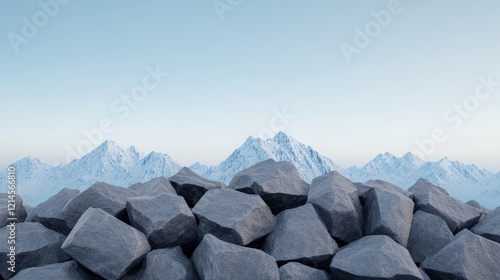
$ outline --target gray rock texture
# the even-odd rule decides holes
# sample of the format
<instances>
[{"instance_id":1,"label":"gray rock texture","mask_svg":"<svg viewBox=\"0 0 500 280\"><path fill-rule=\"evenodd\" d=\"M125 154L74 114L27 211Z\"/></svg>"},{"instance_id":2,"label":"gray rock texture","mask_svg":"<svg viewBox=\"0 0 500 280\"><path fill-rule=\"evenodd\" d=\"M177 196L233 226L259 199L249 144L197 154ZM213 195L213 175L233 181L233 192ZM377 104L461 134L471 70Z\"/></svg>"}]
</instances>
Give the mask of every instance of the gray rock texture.
<instances>
[{"instance_id":1,"label":"gray rock texture","mask_svg":"<svg viewBox=\"0 0 500 280\"><path fill-rule=\"evenodd\" d=\"M142 263L140 269L137 274L137 279L154 280L162 280L166 279L171 280L195 280L199 279L192 263L183 253L181 247L176 247L172 248L158 249L150 252Z\"/></svg>"},{"instance_id":2,"label":"gray rock texture","mask_svg":"<svg viewBox=\"0 0 500 280\"><path fill-rule=\"evenodd\" d=\"M15 195L15 199L11 203L8 193L0 193L0 228L4 227L9 223L7 219L13 217L17 218L16 222L23 222L27 217L27 213L24 207L23 202L22 196L18 195ZM12 206L16 207L12 214L16 215L10 215L10 209L13 209Z\"/></svg>"},{"instance_id":3,"label":"gray rock texture","mask_svg":"<svg viewBox=\"0 0 500 280\"><path fill-rule=\"evenodd\" d=\"M178 195L183 196L190 207L194 207L201 197L209 190L224 188L226 187L223 183L211 181L204 178L200 176L188 168L184 166L178 173L173 176L169 178L169 180L176 191Z\"/></svg>"},{"instance_id":4,"label":"gray rock texture","mask_svg":"<svg viewBox=\"0 0 500 280\"><path fill-rule=\"evenodd\" d=\"M141 196L157 196L163 194L177 194L175 190L168 179L164 177L157 177L147 182L134 184L127 188L134 191Z\"/></svg>"},{"instance_id":5,"label":"gray rock texture","mask_svg":"<svg viewBox=\"0 0 500 280\"><path fill-rule=\"evenodd\" d=\"M58 263L24 269L14 276L11 280L32 280L36 279L45 280L97 280L103 279L102 278L92 273L77 263L77 262L73 260L60 263Z\"/></svg>"},{"instance_id":6,"label":"gray rock texture","mask_svg":"<svg viewBox=\"0 0 500 280\"><path fill-rule=\"evenodd\" d=\"M291 262L282 266L279 270L280 276L280 280L331 280L331 278L327 272L310 267L296 262Z\"/></svg>"},{"instance_id":7,"label":"gray rock texture","mask_svg":"<svg viewBox=\"0 0 500 280\"><path fill-rule=\"evenodd\" d=\"M500 206L491 211L472 228L471 231L476 234L496 242L500 243Z\"/></svg>"}]
</instances>

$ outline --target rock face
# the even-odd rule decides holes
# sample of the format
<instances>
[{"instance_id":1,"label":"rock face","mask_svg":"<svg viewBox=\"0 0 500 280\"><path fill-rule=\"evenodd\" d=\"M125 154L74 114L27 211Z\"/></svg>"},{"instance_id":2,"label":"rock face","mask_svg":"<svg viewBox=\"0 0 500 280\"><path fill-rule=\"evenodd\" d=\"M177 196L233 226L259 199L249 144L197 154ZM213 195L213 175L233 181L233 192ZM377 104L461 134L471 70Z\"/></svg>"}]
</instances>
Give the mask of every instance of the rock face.
<instances>
[{"instance_id":1,"label":"rock face","mask_svg":"<svg viewBox=\"0 0 500 280\"><path fill-rule=\"evenodd\" d=\"M372 279L376 280L383 279L423 279L421 274L412 259L408 251L389 237L382 235L367 236L344 247L333 257L330 267L333 278L341 280L361 279L365 280Z\"/></svg>"},{"instance_id":2,"label":"rock face","mask_svg":"<svg viewBox=\"0 0 500 280\"><path fill-rule=\"evenodd\" d=\"M365 218L364 231L365 235L387 235L400 244L405 247L407 246L412 221L414 205L413 201L408 197L397 192L387 191L376 187L368 192L364 206Z\"/></svg>"},{"instance_id":3,"label":"rock face","mask_svg":"<svg viewBox=\"0 0 500 280\"><path fill-rule=\"evenodd\" d=\"M412 193L408 192L397 186L391 183L380 180L371 180L366 182L363 184L371 188L379 188L386 191L398 193L408 197L413 200L413 196Z\"/></svg>"},{"instance_id":4,"label":"rock face","mask_svg":"<svg viewBox=\"0 0 500 280\"><path fill-rule=\"evenodd\" d=\"M294 261L310 265L316 267L322 267L327 266L338 247L336 243L330 236L325 226L312 205L308 204L297 208L286 210L281 213L277 216L278 221L274 229L266 238L262 246L262 250L274 257L279 265Z\"/></svg>"},{"instance_id":5,"label":"rock face","mask_svg":"<svg viewBox=\"0 0 500 280\"><path fill-rule=\"evenodd\" d=\"M472 228L471 231L476 234L496 242L500 243L500 206L491 211Z\"/></svg>"},{"instance_id":6,"label":"rock face","mask_svg":"<svg viewBox=\"0 0 500 280\"><path fill-rule=\"evenodd\" d=\"M56 279L87 280L98 280L102 279L84 268L75 261L74 260L65 262L52 264L24 269L18 273L15 277L11 278L13 280L22 280L45 279Z\"/></svg>"},{"instance_id":7,"label":"rock face","mask_svg":"<svg viewBox=\"0 0 500 280\"><path fill-rule=\"evenodd\" d=\"M15 199L15 203L13 203L15 206L15 216L9 215L9 214L11 207L9 207L10 202L8 201L10 200L7 193L0 193L0 228L2 228L9 224L7 218L14 217L18 218L16 222L22 222L26 219L27 215L26 211L23 205L23 200L21 196L16 194Z\"/></svg>"},{"instance_id":8,"label":"rock face","mask_svg":"<svg viewBox=\"0 0 500 280\"><path fill-rule=\"evenodd\" d=\"M312 204L325 224L331 236L348 243L357 240L363 236L363 212L361 204L358 197L357 190L353 183L339 173L335 171L313 179L309 192L308 199L308 203Z\"/></svg>"},{"instance_id":9,"label":"rock face","mask_svg":"<svg viewBox=\"0 0 500 280\"><path fill-rule=\"evenodd\" d=\"M34 208L29 214L27 218L28 221L32 221L40 223L46 227L62 234L67 235L71 230L66 223L66 221L62 215L62 211L68 202L74 197L80 193L81 191L64 188L58 193L51 197L46 201L40 204Z\"/></svg>"},{"instance_id":10,"label":"rock face","mask_svg":"<svg viewBox=\"0 0 500 280\"><path fill-rule=\"evenodd\" d=\"M455 236L454 240L439 252L425 261L421 266L429 276L432 279L498 279L500 272L500 267L497 262L500 258L500 244L474 234L468 230L464 230Z\"/></svg>"},{"instance_id":11,"label":"rock face","mask_svg":"<svg viewBox=\"0 0 500 280\"><path fill-rule=\"evenodd\" d=\"M260 195L269 206L274 214L276 214L284 210L300 206L306 203L309 187L309 185L301 179L296 169L292 164L284 162L279 162L269 159L237 173L231 181L228 187L247 193Z\"/></svg>"},{"instance_id":12,"label":"rock face","mask_svg":"<svg viewBox=\"0 0 500 280\"><path fill-rule=\"evenodd\" d=\"M52 230L46 228L41 224L33 222L21 223L15 225L15 244L9 244L8 240L12 227L8 226L0 229L0 261L2 265L0 270L0 274L5 280L10 278L15 275L6 269L11 266L7 263L12 257L6 254L11 254L10 246L15 246L15 271L17 272L26 268L61 262L71 259L66 253L61 250L61 246L66 238L65 236Z\"/></svg>"},{"instance_id":13,"label":"rock face","mask_svg":"<svg viewBox=\"0 0 500 280\"><path fill-rule=\"evenodd\" d=\"M414 215L411 228L409 241L407 248L415 263L422 263L425 259L434 255L452 241L454 237L444 220L437 216L421 211L417 211Z\"/></svg>"},{"instance_id":14,"label":"rock face","mask_svg":"<svg viewBox=\"0 0 500 280\"><path fill-rule=\"evenodd\" d=\"M148 196L132 198L127 201L126 205L127 211L131 225L142 232L146 235L150 244L154 248L158 248L173 247L181 245L185 245L196 240L196 231L197 227L195 218L184 199L176 194L163 194L155 197Z\"/></svg>"},{"instance_id":15,"label":"rock face","mask_svg":"<svg viewBox=\"0 0 500 280\"><path fill-rule=\"evenodd\" d=\"M93 208L89 208L81 217L62 245L62 249L83 266L100 276L107 279L119 279L132 268L137 265L150 250L150 246L145 235L132 227L120 221L114 217L100 209Z\"/></svg>"},{"instance_id":16,"label":"rock face","mask_svg":"<svg viewBox=\"0 0 500 280\"><path fill-rule=\"evenodd\" d=\"M449 196L447 192L423 179L419 179L408 191L413 193L414 197L415 205L416 210L420 210L441 217L447 224L450 229L454 234L477 223L481 216L482 211L459 201Z\"/></svg>"},{"instance_id":17,"label":"rock face","mask_svg":"<svg viewBox=\"0 0 500 280\"><path fill-rule=\"evenodd\" d=\"M139 183L129 186L128 189L133 190L141 196L157 196L163 194L176 194L175 190L169 181L169 180L164 177L159 177L151 180L145 183Z\"/></svg>"},{"instance_id":18,"label":"rock face","mask_svg":"<svg viewBox=\"0 0 500 280\"><path fill-rule=\"evenodd\" d=\"M290 262L282 266L279 270L280 276L280 280L294 280L298 279L303 280L330 280L330 277L325 271L316 269L299 263L294 262Z\"/></svg>"},{"instance_id":19,"label":"rock face","mask_svg":"<svg viewBox=\"0 0 500 280\"><path fill-rule=\"evenodd\" d=\"M484 212L482 213L486 213L486 214L490 212L490 210L484 207L478 202L475 200L471 200L465 203L468 205L474 207L482 211Z\"/></svg>"},{"instance_id":20,"label":"rock face","mask_svg":"<svg viewBox=\"0 0 500 280\"><path fill-rule=\"evenodd\" d=\"M138 196L136 192L128 189L103 183L96 183L86 190L71 199L66 205L63 210L63 216L67 224L71 228L73 228L82 214L90 207L98 208L116 217L121 218L127 217L125 209L127 199Z\"/></svg>"},{"instance_id":21,"label":"rock face","mask_svg":"<svg viewBox=\"0 0 500 280\"><path fill-rule=\"evenodd\" d=\"M186 201L191 208L195 206L200 199L208 190L212 190L216 189L225 188L226 186L222 183L210 181L200 176L192 171L188 168L184 166L178 173L173 176L169 178L169 180L176 191L178 195L183 196Z\"/></svg>"},{"instance_id":22,"label":"rock face","mask_svg":"<svg viewBox=\"0 0 500 280\"><path fill-rule=\"evenodd\" d=\"M278 267L274 258L259 250L240 246L222 241L210 234L206 234L202 241L193 254L192 260L196 270L201 279L206 280L232 279L245 280L279 280L279 272Z\"/></svg>"},{"instance_id":23,"label":"rock face","mask_svg":"<svg viewBox=\"0 0 500 280\"><path fill-rule=\"evenodd\" d=\"M168 279L171 280L195 280L199 279L195 270L191 262L183 253L181 247L177 247L173 248L159 249L150 252L142 263L140 269L137 274L137 279L158 280Z\"/></svg>"},{"instance_id":24,"label":"rock face","mask_svg":"<svg viewBox=\"0 0 500 280\"><path fill-rule=\"evenodd\" d=\"M271 232L276 224L276 219L267 205L259 196L242 193L231 189L220 189L207 192L200 200L192 210L199 222L198 233L200 241L205 234L209 233L224 241L240 245L246 245L266 235Z\"/></svg>"}]
</instances>

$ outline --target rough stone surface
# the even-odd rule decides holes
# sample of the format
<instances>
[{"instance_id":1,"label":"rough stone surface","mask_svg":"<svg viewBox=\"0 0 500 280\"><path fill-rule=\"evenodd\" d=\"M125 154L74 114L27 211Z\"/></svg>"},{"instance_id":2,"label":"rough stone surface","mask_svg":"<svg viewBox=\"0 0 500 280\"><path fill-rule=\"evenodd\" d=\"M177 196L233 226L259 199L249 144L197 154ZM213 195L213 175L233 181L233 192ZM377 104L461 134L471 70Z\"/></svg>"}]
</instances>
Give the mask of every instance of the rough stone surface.
<instances>
[{"instance_id":1,"label":"rough stone surface","mask_svg":"<svg viewBox=\"0 0 500 280\"><path fill-rule=\"evenodd\" d=\"M46 201L40 204L34 208L28 215L27 220L41 223L43 225L48 228L65 235L69 234L71 230L68 226L62 214L62 211L68 202L74 197L80 193L81 191L64 188Z\"/></svg>"},{"instance_id":2,"label":"rough stone surface","mask_svg":"<svg viewBox=\"0 0 500 280\"><path fill-rule=\"evenodd\" d=\"M477 223L481 216L482 211L459 201L449 196L447 192L440 188L423 179L419 179L408 191L413 193L415 204L415 210L419 210L439 216L445 221L452 232L456 233L463 229L468 228Z\"/></svg>"},{"instance_id":3,"label":"rough stone surface","mask_svg":"<svg viewBox=\"0 0 500 280\"><path fill-rule=\"evenodd\" d=\"M478 202L475 200L471 200L467 202L466 203L466 204L476 208L482 211L484 212L482 213L486 213L486 214L490 212L490 210L484 207Z\"/></svg>"},{"instance_id":4,"label":"rough stone surface","mask_svg":"<svg viewBox=\"0 0 500 280\"><path fill-rule=\"evenodd\" d=\"M146 235L150 244L154 248L158 248L173 247L181 245L185 245L196 240L196 233L197 227L196 220L190 209L183 198L175 194L164 194L154 197L149 196L132 198L127 201L126 205L127 211L131 225L142 232Z\"/></svg>"},{"instance_id":5,"label":"rough stone surface","mask_svg":"<svg viewBox=\"0 0 500 280\"><path fill-rule=\"evenodd\" d=\"M280 276L280 280L330 280L331 278L326 271L320 270L298 263L294 262L290 262L282 266L279 270Z\"/></svg>"},{"instance_id":6,"label":"rough stone surface","mask_svg":"<svg viewBox=\"0 0 500 280\"><path fill-rule=\"evenodd\" d=\"M6 193L0 193L0 228L6 227L5 226L9 223L6 218L11 217L13 217L9 215L9 211L8 209L12 208L8 201L9 201L8 194ZM17 218L17 222L22 222L26 219L27 215L25 208L24 208L22 196L16 194L15 199L15 203L11 203L15 205L15 217Z\"/></svg>"},{"instance_id":7,"label":"rough stone surface","mask_svg":"<svg viewBox=\"0 0 500 280\"><path fill-rule=\"evenodd\" d=\"M199 279L195 270L191 262L183 253L181 247L173 247L175 248L158 249L150 252L142 263L140 269L137 273L137 279L158 280L162 280L166 279L171 280L195 280Z\"/></svg>"},{"instance_id":8,"label":"rough stone surface","mask_svg":"<svg viewBox=\"0 0 500 280\"><path fill-rule=\"evenodd\" d=\"M269 206L275 215L276 214L286 209L294 208L302 205L306 203L309 189L309 185L301 179L297 170L292 164L285 162L279 162L269 159L237 173L231 181L229 187L243 192L260 195Z\"/></svg>"},{"instance_id":9,"label":"rough stone surface","mask_svg":"<svg viewBox=\"0 0 500 280\"><path fill-rule=\"evenodd\" d=\"M364 207L365 218L364 231L365 235L387 235L406 248L410 232L413 214L414 204L410 198L397 192L391 191L386 191L380 188L375 188L371 189L368 193Z\"/></svg>"},{"instance_id":10,"label":"rough stone surface","mask_svg":"<svg viewBox=\"0 0 500 280\"><path fill-rule=\"evenodd\" d=\"M308 203L312 204L325 224L331 236L345 242L349 243L363 237L363 212L361 204L358 197L357 190L353 183L339 173L335 171L330 173L323 175L313 179L309 192L308 199Z\"/></svg>"},{"instance_id":11,"label":"rough stone surface","mask_svg":"<svg viewBox=\"0 0 500 280\"><path fill-rule=\"evenodd\" d=\"M431 279L435 280L446 279L499 279L500 273L500 267L499 263L500 257L500 244L474 234L468 230L464 230L455 236L454 240L434 256L427 259L421 266Z\"/></svg>"},{"instance_id":12,"label":"rough stone surface","mask_svg":"<svg viewBox=\"0 0 500 280\"><path fill-rule=\"evenodd\" d=\"M422 276L423 280L431 280L429 276L427 275L423 269L419 268L419 270Z\"/></svg>"},{"instance_id":13,"label":"rough stone surface","mask_svg":"<svg viewBox=\"0 0 500 280\"><path fill-rule=\"evenodd\" d=\"M62 245L62 249L82 265L96 274L107 279L119 279L135 266L140 263L143 258L150 250L150 246L145 235L139 231L115 218L101 209L93 208L89 208L81 217Z\"/></svg>"},{"instance_id":14,"label":"rough stone surface","mask_svg":"<svg viewBox=\"0 0 500 280\"><path fill-rule=\"evenodd\" d=\"M491 211L472 228L471 231L476 234L496 242L500 243L500 206Z\"/></svg>"},{"instance_id":15,"label":"rough stone surface","mask_svg":"<svg viewBox=\"0 0 500 280\"><path fill-rule=\"evenodd\" d=\"M171 184L169 180L164 177L158 177L144 183L140 183L134 184L127 188L134 191L141 196L157 196L163 194L177 194L175 190Z\"/></svg>"},{"instance_id":16,"label":"rough stone surface","mask_svg":"<svg viewBox=\"0 0 500 280\"><path fill-rule=\"evenodd\" d=\"M102 279L102 278L92 273L83 267L73 260L65 262L52 264L24 269L18 273L15 277L11 278L13 280L32 280L37 279L46 280L44 279L51 280L98 280Z\"/></svg>"},{"instance_id":17,"label":"rough stone surface","mask_svg":"<svg viewBox=\"0 0 500 280\"><path fill-rule=\"evenodd\" d=\"M294 261L304 263L316 267L323 267L328 265L333 255L338 250L338 245L330 236L325 226L312 205L308 203L306 205L284 211L277 216L278 221L274 229L266 238L262 246L263 250L274 257L279 265Z\"/></svg>"},{"instance_id":18,"label":"rough stone surface","mask_svg":"<svg viewBox=\"0 0 500 280\"><path fill-rule=\"evenodd\" d=\"M0 261L1 265L0 274L4 279L10 279L15 273L8 272L7 267L10 266L7 262L11 258L6 254L10 254L10 246L15 245L15 271L18 272L23 269L31 267L41 266L54 263L62 262L71 259L65 252L60 249L66 237L65 236L52 230L46 228L41 224L33 222L26 223L19 223L15 225L15 244L8 244L8 238L10 231L10 226L5 227L0 229Z\"/></svg>"},{"instance_id":19,"label":"rough stone surface","mask_svg":"<svg viewBox=\"0 0 500 280\"><path fill-rule=\"evenodd\" d=\"M176 174L168 179L171 183L178 195L183 196L186 201L191 208L195 206L202 196L209 190L224 188L226 187L223 183L211 181L204 178L200 176L188 168L184 167Z\"/></svg>"},{"instance_id":20,"label":"rough stone surface","mask_svg":"<svg viewBox=\"0 0 500 280\"><path fill-rule=\"evenodd\" d=\"M266 235L271 232L276 224L276 219L267 205L260 196L247 194L230 189L219 189L207 192L200 200L193 209L193 212L199 221L198 232L199 239L201 240L205 234L209 233L224 241L240 245L246 245Z\"/></svg>"},{"instance_id":21,"label":"rough stone surface","mask_svg":"<svg viewBox=\"0 0 500 280\"><path fill-rule=\"evenodd\" d=\"M410 235L407 248L415 263L422 263L425 259L434 255L452 241L454 237L444 220L437 216L421 211L417 211L414 215L411 228Z\"/></svg>"},{"instance_id":22,"label":"rough stone surface","mask_svg":"<svg viewBox=\"0 0 500 280\"><path fill-rule=\"evenodd\" d=\"M210 234L206 234L204 238L193 254L192 260L196 270L201 279L206 280L236 279L241 280L279 280L279 271L275 259L271 256L257 249L248 248L222 241Z\"/></svg>"},{"instance_id":23,"label":"rough stone surface","mask_svg":"<svg viewBox=\"0 0 500 280\"><path fill-rule=\"evenodd\" d=\"M412 193L408 192L397 186L391 183L385 181L379 180L371 180L366 182L365 181L365 185L372 188L379 188L386 191L398 193L408 197L413 200L413 196Z\"/></svg>"},{"instance_id":24,"label":"rough stone surface","mask_svg":"<svg viewBox=\"0 0 500 280\"><path fill-rule=\"evenodd\" d=\"M333 278L340 280L397 279L423 279L419 270L413 261L408 251L389 237L382 235L376 235L374 236L367 236L348 245L339 250L332 260L330 267Z\"/></svg>"},{"instance_id":25,"label":"rough stone surface","mask_svg":"<svg viewBox=\"0 0 500 280\"><path fill-rule=\"evenodd\" d=\"M370 187L362 183L358 182L354 182L353 184L354 184L357 190L359 199L362 205L366 204L365 203L365 194L370 191L373 187Z\"/></svg>"},{"instance_id":26,"label":"rough stone surface","mask_svg":"<svg viewBox=\"0 0 500 280\"><path fill-rule=\"evenodd\" d=\"M136 192L128 189L104 183L96 183L70 200L63 209L63 216L67 224L72 229L82 214L89 208L98 208L118 218L126 218L126 213L125 208L127 199L138 196Z\"/></svg>"}]
</instances>

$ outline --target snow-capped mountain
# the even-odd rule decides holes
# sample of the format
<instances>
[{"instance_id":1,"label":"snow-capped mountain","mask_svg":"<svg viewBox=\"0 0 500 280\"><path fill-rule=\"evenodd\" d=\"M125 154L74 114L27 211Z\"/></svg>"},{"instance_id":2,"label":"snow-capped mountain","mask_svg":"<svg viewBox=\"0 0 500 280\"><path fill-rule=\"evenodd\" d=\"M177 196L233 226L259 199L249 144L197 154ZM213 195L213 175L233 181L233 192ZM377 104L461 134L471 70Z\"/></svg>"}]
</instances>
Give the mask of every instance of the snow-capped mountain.
<instances>
[{"instance_id":1,"label":"snow-capped mountain","mask_svg":"<svg viewBox=\"0 0 500 280\"><path fill-rule=\"evenodd\" d=\"M330 159L321 155L309 146L306 146L298 141L282 132L280 132L270 139L263 139L250 137L235 151L225 160L219 165L207 168L200 164L196 164L190 167L190 168L201 176L211 180L223 182L227 184L236 173L264 160L271 159L278 161L286 161L292 163L297 169L302 178L307 182L311 182L313 178L329 172L335 170L343 174L347 174L345 170Z\"/></svg>"}]
</instances>

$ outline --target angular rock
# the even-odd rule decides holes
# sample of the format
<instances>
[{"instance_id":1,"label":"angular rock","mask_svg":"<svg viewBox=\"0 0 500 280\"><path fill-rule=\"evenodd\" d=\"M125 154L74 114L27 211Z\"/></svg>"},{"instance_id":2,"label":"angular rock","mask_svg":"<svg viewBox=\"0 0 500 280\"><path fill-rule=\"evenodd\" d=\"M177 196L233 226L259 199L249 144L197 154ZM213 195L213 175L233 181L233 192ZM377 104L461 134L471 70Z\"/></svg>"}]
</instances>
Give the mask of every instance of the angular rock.
<instances>
[{"instance_id":1,"label":"angular rock","mask_svg":"<svg viewBox=\"0 0 500 280\"><path fill-rule=\"evenodd\" d=\"M313 180L310 188L307 202L312 204L325 224L331 236L347 243L357 240L363 236L363 212L361 204L358 197L357 190L352 182L337 172L335 171L318 177Z\"/></svg>"},{"instance_id":2,"label":"angular rock","mask_svg":"<svg viewBox=\"0 0 500 280\"><path fill-rule=\"evenodd\" d=\"M412 193L408 192L397 186L391 183L385 181L379 180L371 180L366 182L365 181L365 185L372 188L379 188L386 191L398 193L408 197L413 200L413 196Z\"/></svg>"},{"instance_id":3,"label":"angular rock","mask_svg":"<svg viewBox=\"0 0 500 280\"><path fill-rule=\"evenodd\" d=\"M15 225L15 244L8 244L8 240L12 227L8 226L0 229L0 261L1 265L0 274L4 279L8 279L16 274L8 271L6 267L11 266L6 262L11 260L10 252L10 246L15 246L15 271L18 272L23 269L55 263L62 262L71 258L60 248L66 237L61 234L49 229L38 223L32 222L20 223Z\"/></svg>"},{"instance_id":4,"label":"angular rock","mask_svg":"<svg viewBox=\"0 0 500 280\"><path fill-rule=\"evenodd\" d=\"M71 230L68 226L63 216L62 212L67 203L74 197L80 193L81 191L64 188L46 201L40 204L33 209L28 215L27 220L41 223L43 225L48 228L65 235L69 234Z\"/></svg>"},{"instance_id":5,"label":"angular rock","mask_svg":"<svg viewBox=\"0 0 500 280\"><path fill-rule=\"evenodd\" d=\"M435 255L429 258L420 265L431 279L497 279L500 275L500 267L497 262L500 258L500 244L474 234L466 229L456 235L453 241Z\"/></svg>"},{"instance_id":6,"label":"angular rock","mask_svg":"<svg viewBox=\"0 0 500 280\"><path fill-rule=\"evenodd\" d=\"M201 279L206 280L234 279L243 280L279 280L279 271L275 259L267 254L257 249L248 248L222 241L210 234L206 234L202 241L195 251L192 257L192 261L197 272Z\"/></svg>"},{"instance_id":7,"label":"angular rock","mask_svg":"<svg viewBox=\"0 0 500 280\"><path fill-rule=\"evenodd\" d=\"M158 280L168 279L171 280L195 280L199 279L195 270L191 262L183 253L182 249L179 247L175 247L176 248L159 249L151 251L146 257L144 261L142 262L141 267L137 274L137 279Z\"/></svg>"},{"instance_id":8,"label":"angular rock","mask_svg":"<svg viewBox=\"0 0 500 280\"><path fill-rule=\"evenodd\" d=\"M143 258L150 250L150 246L145 235L139 231L115 218L101 209L93 208L89 208L81 217L64 242L61 248L79 263L96 274L107 279L119 279L135 266L140 263Z\"/></svg>"},{"instance_id":9,"label":"angular rock","mask_svg":"<svg viewBox=\"0 0 500 280\"><path fill-rule=\"evenodd\" d=\"M370 191L373 187L370 187L362 183L356 182L352 183L354 184L357 190L359 199L362 205L364 206L365 202L365 194Z\"/></svg>"},{"instance_id":10,"label":"angular rock","mask_svg":"<svg viewBox=\"0 0 500 280\"><path fill-rule=\"evenodd\" d=\"M429 276L427 275L423 269L419 268L419 270L422 276L423 280L431 280Z\"/></svg>"},{"instance_id":11,"label":"angular rock","mask_svg":"<svg viewBox=\"0 0 500 280\"><path fill-rule=\"evenodd\" d=\"M171 183L178 195L181 195L186 201L191 208L195 206L202 196L209 190L224 188L227 187L222 183L218 182L210 181L200 176L188 168L184 166L178 173L168 179Z\"/></svg>"},{"instance_id":12,"label":"angular rock","mask_svg":"<svg viewBox=\"0 0 500 280\"><path fill-rule=\"evenodd\" d=\"M130 186L127 188L134 191L141 196L157 196L163 194L177 194L175 190L169 181L169 180L164 177L158 177L144 183L137 183Z\"/></svg>"},{"instance_id":13,"label":"angular rock","mask_svg":"<svg viewBox=\"0 0 500 280\"><path fill-rule=\"evenodd\" d=\"M102 278L92 273L77 263L77 262L73 260L60 263L51 264L43 266L27 268L20 271L15 277L10 279L15 280L52 279L57 280L55 279L88 280L98 280L102 279Z\"/></svg>"},{"instance_id":14,"label":"angular rock","mask_svg":"<svg viewBox=\"0 0 500 280\"><path fill-rule=\"evenodd\" d=\"M472 228L471 231L476 234L496 242L500 243L500 206L491 211Z\"/></svg>"},{"instance_id":15,"label":"angular rock","mask_svg":"<svg viewBox=\"0 0 500 280\"><path fill-rule=\"evenodd\" d=\"M450 229L454 234L477 223L481 216L482 211L459 201L449 196L446 191L438 187L423 179L419 179L408 191L413 193L415 204L415 210L420 210L441 217L447 224Z\"/></svg>"},{"instance_id":16,"label":"angular rock","mask_svg":"<svg viewBox=\"0 0 500 280\"><path fill-rule=\"evenodd\" d=\"M475 200L471 200L465 203L468 205L474 207L482 211L484 212L482 213L486 213L486 214L490 212L490 210L484 207L478 202Z\"/></svg>"},{"instance_id":17,"label":"angular rock","mask_svg":"<svg viewBox=\"0 0 500 280\"><path fill-rule=\"evenodd\" d=\"M24 208L22 196L18 195L15 195L15 198L11 204L9 196L7 193L0 193L0 228L5 227L10 222L6 219L12 217L17 217L16 222L20 223L26 219L27 215L25 208ZM9 209L12 209L12 206L15 206L15 216L9 215L10 211Z\"/></svg>"},{"instance_id":18,"label":"angular rock","mask_svg":"<svg viewBox=\"0 0 500 280\"><path fill-rule=\"evenodd\" d=\"M454 237L444 220L437 216L422 211L418 211L414 214L407 248L415 263L420 264L427 258L432 256L439 252L443 248L452 241Z\"/></svg>"},{"instance_id":19,"label":"angular rock","mask_svg":"<svg viewBox=\"0 0 500 280\"><path fill-rule=\"evenodd\" d=\"M127 211L131 225L145 234L152 248L158 248L173 247L188 244L196 240L196 233L197 227L196 220L190 209L183 198L175 194L163 194L155 197L148 196L132 198L127 201L126 205Z\"/></svg>"},{"instance_id":20,"label":"angular rock","mask_svg":"<svg viewBox=\"0 0 500 280\"><path fill-rule=\"evenodd\" d=\"M279 270L280 276L280 280L298 280L296 279L305 280L329 280L331 279L327 272L320 270L298 263L294 262L290 262L282 266Z\"/></svg>"},{"instance_id":21,"label":"angular rock","mask_svg":"<svg viewBox=\"0 0 500 280\"><path fill-rule=\"evenodd\" d=\"M120 219L126 218L127 215L125 209L127 199L138 196L138 195L135 191L120 187L100 182L93 185L70 200L63 209L63 216L67 224L71 228L73 228L83 213L89 208L98 208Z\"/></svg>"},{"instance_id":22,"label":"angular rock","mask_svg":"<svg viewBox=\"0 0 500 280\"><path fill-rule=\"evenodd\" d=\"M337 251L338 247L337 243L331 238L325 226L312 205L308 203L306 205L284 211L277 216L278 221L273 231L266 237L262 246L262 250L274 257L280 266L289 262L298 262L321 268L326 266L327 267L333 255Z\"/></svg>"},{"instance_id":23,"label":"angular rock","mask_svg":"<svg viewBox=\"0 0 500 280\"><path fill-rule=\"evenodd\" d=\"M209 233L224 241L240 245L246 245L266 235L271 232L276 224L276 219L267 205L260 196L247 194L230 189L219 189L209 191L202 197L193 209L193 212L199 222L198 229L198 237L201 240L205 234Z\"/></svg>"},{"instance_id":24,"label":"angular rock","mask_svg":"<svg viewBox=\"0 0 500 280\"><path fill-rule=\"evenodd\" d=\"M28 216L30 213L33 209L33 207L28 205L24 205L25 210ZM27 218L25 220L26 222L30 222L26 220Z\"/></svg>"},{"instance_id":25,"label":"angular rock","mask_svg":"<svg viewBox=\"0 0 500 280\"><path fill-rule=\"evenodd\" d=\"M376 235L374 236L368 236L349 244L338 251L332 260L330 267L332 275L334 279L344 280L359 279L367 280L371 279L375 280L390 279L423 279L419 270L413 261L408 251L402 246L389 237L382 235Z\"/></svg>"},{"instance_id":26,"label":"angular rock","mask_svg":"<svg viewBox=\"0 0 500 280\"><path fill-rule=\"evenodd\" d=\"M292 164L285 162L277 162L272 159L270 159L256 164L245 170L238 172L230 182L229 187L246 193L255 194L260 195L269 206L274 214L276 214L286 209L294 208L302 205L306 203L309 189L309 185L301 179L297 170Z\"/></svg>"},{"instance_id":27,"label":"angular rock","mask_svg":"<svg viewBox=\"0 0 500 280\"><path fill-rule=\"evenodd\" d=\"M407 246L412 221L414 205L413 201L408 197L397 192L389 192L377 187L368 192L364 208L365 217L364 232L365 235L386 235L390 237L398 243L405 247Z\"/></svg>"}]
</instances>

